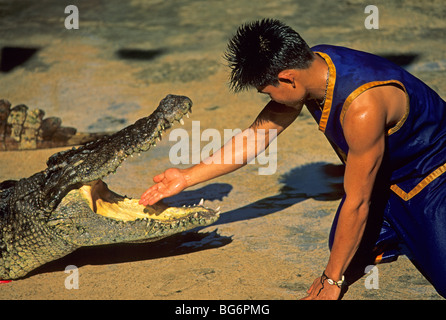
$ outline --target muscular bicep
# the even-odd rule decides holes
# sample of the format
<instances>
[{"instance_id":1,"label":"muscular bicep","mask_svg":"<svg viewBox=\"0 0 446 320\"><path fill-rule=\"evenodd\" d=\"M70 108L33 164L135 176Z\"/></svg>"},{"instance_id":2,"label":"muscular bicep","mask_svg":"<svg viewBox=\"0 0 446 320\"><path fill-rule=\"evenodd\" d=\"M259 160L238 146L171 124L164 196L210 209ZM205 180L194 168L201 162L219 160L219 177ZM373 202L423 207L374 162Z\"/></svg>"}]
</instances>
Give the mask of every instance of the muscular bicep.
<instances>
[{"instance_id":1,"label":"muscular bicep","mask_svg":"<svg viewBox=\"0 0 446 320\"><path fill-rule=\"evenodd\" d=\"M378 171L381 165L385 149L386 111L382 106L375 104L373 100L368 100L364 99L361 104L352 104L344 120L344 133L349 149L344 180L344 186L347 196L352 200L359 205L370 202L371 195Z\"/></svg>"}]
</instances>

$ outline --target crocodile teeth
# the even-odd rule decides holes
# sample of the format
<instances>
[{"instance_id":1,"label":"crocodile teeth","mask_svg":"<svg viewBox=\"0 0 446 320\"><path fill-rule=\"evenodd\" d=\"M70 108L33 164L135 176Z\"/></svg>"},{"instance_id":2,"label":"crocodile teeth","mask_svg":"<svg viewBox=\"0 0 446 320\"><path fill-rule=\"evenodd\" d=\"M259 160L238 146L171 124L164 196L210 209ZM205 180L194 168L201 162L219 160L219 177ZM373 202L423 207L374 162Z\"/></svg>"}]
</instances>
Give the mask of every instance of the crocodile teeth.
<instances>
[{"instance_id":1,"label":"crocodile teeth","mask_svg":"<svg viewBox=\"0 0 446 320\"><path fill-rule=\"evenodd\" d=\"M203 206L204 204L204 200L202 197L200 201L198 204L198 206Z\"/></svg>"}]
</instances>

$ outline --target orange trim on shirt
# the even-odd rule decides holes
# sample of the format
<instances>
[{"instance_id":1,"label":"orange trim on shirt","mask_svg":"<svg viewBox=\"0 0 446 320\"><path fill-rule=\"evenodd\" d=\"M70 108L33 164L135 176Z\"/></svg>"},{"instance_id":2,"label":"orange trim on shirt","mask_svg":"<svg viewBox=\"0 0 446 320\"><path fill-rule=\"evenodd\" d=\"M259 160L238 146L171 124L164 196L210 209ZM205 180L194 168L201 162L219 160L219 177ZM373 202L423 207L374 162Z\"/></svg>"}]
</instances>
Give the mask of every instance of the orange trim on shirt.
<instances>
[{"instance_id":1,"label":"orange trim on shirt","mask_svg":"<svg viewBox=\"0 0 446 320\"><path fill-rule=\"evenodd\" d=\"M397 84L402 87L406 95L407 104L406 111L404 115L398 122L395 126L388 130L388 136L394 133L400 129L406 120L409 114L410 108L409 96L405 87L400 81L396 80L389 80L387 81L375 81L363 84L352 92L347 98L344 103L340 115L340 120L341 126L343 126L344 118L347 110L350 105L353 101L355 99L362 93L367 90L373 87L390 84L392 83Z\"/></svg>"},{"instance_id":2,"label":"orange trim on shirt","mask_svg":"<svg viewBox=\"0 0 446 320\"><path fill-rule=\"evenodd\" d=\"M374 263L375 264L379 264L382 260L383 254L385 253L382 253L376 257Z\"/></svg>"},{"instance_id":3,"label":"orange trim on shirt","mask_svg":"<svg viewBox=\"0 0 446 320\"><path fill-rule=\"evenodd\" d=\"M334 64L331 59L326 53L320 52L314 52L321 56L326 62L328 66L329 74L328 84L327 87L327 91L321 117L319 124L319 131L325 132L326 127L330 113L333 99L333 95L336 78L336 69Z\"/></svg>"},{"instance_id":4,"label":"orange trim on shirt","mask_svg":"<svg viewBox=\"0 0 446 320\"><path fill-rule=\"evenodd\" d=\"M400 188L400 187L395 184L391 186L391 190L394 192L404 200L407 201L414 197L415 196L419 193L429 184L444 173L446 172L446 163L439 167L430 174L425 178L416 186L410 191L406 192Z\"/></svg>"}]
</instances>

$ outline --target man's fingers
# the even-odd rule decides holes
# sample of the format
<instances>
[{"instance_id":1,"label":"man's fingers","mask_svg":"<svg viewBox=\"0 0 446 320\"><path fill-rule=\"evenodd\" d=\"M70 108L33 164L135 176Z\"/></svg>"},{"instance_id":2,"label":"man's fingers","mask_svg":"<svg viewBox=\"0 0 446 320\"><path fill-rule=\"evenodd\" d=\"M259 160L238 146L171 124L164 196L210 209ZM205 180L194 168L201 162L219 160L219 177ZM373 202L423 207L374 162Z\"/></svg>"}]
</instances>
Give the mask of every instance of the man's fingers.
<instances>
[{"instance_id":1,"label":"man's fingers","mask_svg":"<svg viewBox=\"0 0 446 320\"><path fill-rule=\"evenodd\" d=\"M162 198L162 195L158 194L151 194L144 197L141 197L140 201L139 199L139 204L146 206L148 205L152 205L154 204Z\"/></svg>"},{"instance_id":2,"label":"man's fingers","mask_svg":"<svg viewBox=\"0 0 446 320\"><path fill-rule=\"evenodd\" d=\"M141 205L147 205L149 200L149 196L148 195L145 195L141 196L141 197L138 203Z\"/></svg>"},{"instance_id":3,"label":"man's fingers","mask_svg":"<svg viewBox=\"0 0 446 320\"><path fill-rule=\"evenodd\" d=\"M162 173L157 175L153 178L153 180L156 184L157 183L161 182L164 178L165 177L164 173Z\"/></svg>"},{"instance_id":4,"label":"man's fingers","mask_svg":"<svg viewBox=\"0 0 446 320\"><path fill-rule=\"evenodd\" d=\"M318 290L317 285L319 283L318 279L314 280L313 284L310 287L307 291L307 296L301 299L302 300L312 300L317 298L317 294L316 294L315 290Z\"/></svg>"},{"instance_id":5,"label":"man's fingers","mask_svg":"<svg viewBox=\"0 0 446 320\"><path fill-rule=\"evenodd\" d=\"M159 188L159 185L157 184L155 185L154 185L144 192L140 198L139 204L146 205L150 202L152 202L151 199L156 195ZM156 202L156 201L152 203L152 204Z\"/></svg>"},{"instance_id":6,"label":"man's fingers","mask_svg":"<svg viewBox=\"0 0 446 320\"><path fill-rule=\"evenodd\" d=\"M164 198L164 196L162 194L158 193L154 195L148 200L146 205L153 205L159 201L160 200Z\"/></svg>"},{"instance_id":7,"label":"man's fingers","mask_svg":"<svg viewBox=\"0 0 446 320\"><path fill-rule=\"evenodd\" d=\"M142 194L141 199L150 197L151 193L155 192L157 189L156 185L153 186L148 189Z\"/></svg>"},{"instance_id":8,"label":"man's fingers","mask_svg":"<svg viewBox=\"0 0 446 320\"><path fill-rule=\"evenodd\" d=\"M172 195L178 193L180 189L184 189L184 186L181 186L181 182L178 182L179 173L177 169L169 169L164 172L153 177L153 180L155 184L145 191L140 198L139 204L146 205L152 205L164 198Z\"/></svg>"}]
</instances>

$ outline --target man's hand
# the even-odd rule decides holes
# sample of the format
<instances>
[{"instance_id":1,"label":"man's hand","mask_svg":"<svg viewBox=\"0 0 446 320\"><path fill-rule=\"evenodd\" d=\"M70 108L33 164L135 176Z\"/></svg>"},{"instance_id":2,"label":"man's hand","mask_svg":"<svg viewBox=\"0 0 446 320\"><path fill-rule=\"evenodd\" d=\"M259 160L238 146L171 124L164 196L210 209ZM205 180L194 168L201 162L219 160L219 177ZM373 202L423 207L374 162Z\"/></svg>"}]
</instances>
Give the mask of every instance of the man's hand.
<instances>
[{"instance_id":1,"label":"man's hand","mask_svg":"<svg viewBox=\"0 0 446 320\"><path fill-rule=\"evenodd\" d=\"M146 205L152 205L164 198L172 196L177 194L183 190L188 186L185 176L181 170L174 168L170 168L164 172L154 177L153 180L156 184L151 187L142 195L140 199L139 204Z\"/></svg>"},{"instance_id":2,"label":"man's hand","mask_svg":"<svg viewBox=\"0 0 446 320\"><path fill-rule=\"evenodd\" d=\"M341 289L336 285L331 285L327 282L326 278L322 277L317 277L314 281L311 287L307 290L308 296L307 296L301 300L335 300L339 299L341 293ZM325 281L321 282L321 278L324 280Z\"/></svg>"}]
</instances>

